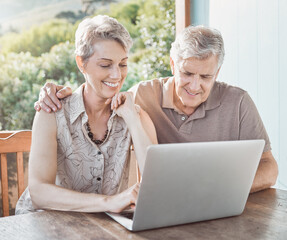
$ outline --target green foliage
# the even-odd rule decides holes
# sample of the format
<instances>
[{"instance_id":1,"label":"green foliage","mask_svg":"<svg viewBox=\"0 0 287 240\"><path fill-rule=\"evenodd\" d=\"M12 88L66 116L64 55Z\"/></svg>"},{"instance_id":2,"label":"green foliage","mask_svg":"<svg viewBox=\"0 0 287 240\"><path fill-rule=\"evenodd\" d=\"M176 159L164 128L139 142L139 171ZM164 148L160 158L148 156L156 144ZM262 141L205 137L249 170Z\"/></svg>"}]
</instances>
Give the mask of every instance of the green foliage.
<instances>
[{"instance_id":1,"label":"green foliage","mask_svg":"<svg viewBox=\"0 0 287 240\"><path fill-rule=\"evenodd\" d=\"M33 100L36 100L37 96L34 91L37 87L41 87L36 83L39 82L39 73L38 62L33 59L29 53L23 53L19 54L11 53L6 56L6 57L2 55L0 59L1 68L0 79L0 90L1 94L0 99L1 113L0 113L2 125L2 128L11 130L15 129L14 126L19 126L19 129L26 128L31 128L31 119L33 119L33 111L31 111L31 105L33 104ZM35 86L33 89L33 85Z\"/></svg>"},{"instance_id":2,"label":"green foliage","mask_svg":"<svg viewBox=\"0 0 287 240\"><path fill-rule=\"evenodd\" d=\"M1 51L0 60L0 128L11 130L31 128L33 119L35 112L33 108L34 102L37 100L40 89L47 81L51 81L60 84L70 85L74 89L84 82L83 76L78 70L74 57L74 33L78 25L79 21L74 24L66 20L55 19L40 26L32 28L22 33L16 33L5 35L0 38ZM117 18L128 30L133 38L134 44L129 57L129 73L121 91L125 91L140 81L158 77L170 75L169 64L169 52L170 46L174 39L175 33L174 8L174 0L160 0L156 1L152 0L133 0L118 4L111 4L107 7L97 10L96 14L105 14ZM58 16L74 19L74 15L70 13L66 13Z\"/></svg>"},{"instance_id":3,"label":"green foliage","mask_svg":"<svg viewBox=\"0 0 287 240\"><path fill-rule=\"evenodd\" d=\"M52 20L43 24L39 26L32 27L32 28L22 33L11 33L4 36L0 39L1 52L5 54L9 52L13 52L17 53L24 52L30 52L32 56L39 56L45 52L49 52L52 46L61 42L70 41L74 42L74 29L72 24L64 20L58 20Z\"/></svg>"},{"instance_id":4,"label":"green foliage","mask_svg":"<svg viewBox=\"0 0 287 240\"><path fill-rule=\"evenodd\" d=\"M126 91L128 90L138 82L140 81L140 74L141 70L139 65L135 63L131 62L128 65L128 74L122 87L121 91Z\"/></svg>"},{"instance_id":5,"label":"green foliage","mask_svg":"<svg viewBox=\"0 0 287 240\"><path fill-rule=\"evenodd\" d=\"M57 81L57 83L63 85L67 82L70 82L70 84L78 83L83 83L84 81L83 75L79 71L75 61L74 50L74 44L68 42L62 43L54 46L49 53L43 54L41 58L42 62L41 69L45 74L43 77L46 79L51 79Z\"/></svg>"},{"instance_id":6,"label":"green foliage","mask_svg":"<svg viewBox=\"0 0 287 240\"><path fill-rule=\"evenodd\" d=\"M86 18L86 14L84 13L80 10L81 11L77 11L79 12L77 13L70 11L63 11L59 13L54 17L60 19L65 19L70 22L73 23L74 23L79 20L84 18L85 16Z\"/></svg>"},{"instance_id":7,"label":"green foliage","mask_svg":"<svg viewBox=\"0 0 287 240\"><path fill-rule=\"evenodd\" d=\"M142 66L142 75L144 79L156 78L170 75L169 60L169 52L171 44L174 40L175 32L175 21L174 8L175 8L173 0L164 0L154 1L148 0L150 1L146 1L142 9L141 7L141 13L139 21L140 31L142 41L143 40L145 48L145 53L138 62L139 65Z\"/></svg>"},{"instance_id":8,"label":"green foliage","mask_svg":"<svg viewBox=\"0 0 287 240\"><path fill-rule=\"evenodd\" d=\"M174 12L175 6L174 0L160 0L156 1L152 0L145 0L143 1L131 1L124 3L111 5L109 8L103 8L97 11L96 14L105 14L117 18L130 32L134 42L134 45L131 51L130 58L130 62L129 73L123 89L127 89L140 81L164 76L168 76L171 74L169 64L169 51L175 35L175 16Z\"/></svg>"},{"instance_id":9,"label":"green foliage","mask_svg":"<svg viewBox=\"0 0 287 240\"><path fill-rule=\"evenodd\" d=\"M131 51L133 52L137 49L145 46L141 43L143 42L138 42L139 37L140 39L140 34L139 27L137 24L138 15L141 5L138 1L131 1L127 2L114 4L112 4L107 8L108 7L103 7L97 10L94 15L108 15L117 19L120 23L124 25L129 32L134 41L134 45Z\"/></svg>"},{"instance_id":10,"label":"green foliage","mask_svg":"<svg viewBox=\"0 0 287 240\"><path fill-rule=\"evenodd\" d=\"M46 81L51 81L62 84L67 83L75 88L81 84L84 80L82 76L78 73L76 64L73 57L74 45L67 42L54 46L50 53L43 54L41 57L34 57L29 52L17 54L13 53L9 53L6 55L0 55L0 63L1 67L0 72L0 107L0 118L2 129L16 130L17 129L31 129L33 117L35 112L33 106L35 101L37 100L40 89Z\"/></svg>"}]
</instances>

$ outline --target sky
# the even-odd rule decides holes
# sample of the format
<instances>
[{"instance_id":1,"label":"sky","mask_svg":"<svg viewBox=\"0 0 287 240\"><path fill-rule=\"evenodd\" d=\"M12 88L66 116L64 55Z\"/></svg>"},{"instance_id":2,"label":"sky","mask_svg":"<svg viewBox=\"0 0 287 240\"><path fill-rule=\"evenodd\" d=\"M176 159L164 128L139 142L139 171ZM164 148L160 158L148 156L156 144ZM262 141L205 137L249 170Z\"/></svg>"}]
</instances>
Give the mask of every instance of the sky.
<instances>
[{"instance_id":1,"label":"sky","mask_svg":"<svg viewBox=\"0 0 287 240\"><path fill-rule=\"evenodd\" d=\"M0 0L0 24L3 31L11 27L15 29L21 30L27 28L34 24L41 23L53 17L58 13L62 11L77 11L81 9L81 0Z\"/></svg>"},{"instance_id":2,"label":"sky","mask_svg":"<svg viewBox=\"0 0 287 240\"><path fill-rule=\"evenodd\" d=\"M59 2L56 0L9 0L0 0L0 23L10 18L12 18L20 14L38 7L49 4L50 3Z\"/></svg>"}]
</instances>

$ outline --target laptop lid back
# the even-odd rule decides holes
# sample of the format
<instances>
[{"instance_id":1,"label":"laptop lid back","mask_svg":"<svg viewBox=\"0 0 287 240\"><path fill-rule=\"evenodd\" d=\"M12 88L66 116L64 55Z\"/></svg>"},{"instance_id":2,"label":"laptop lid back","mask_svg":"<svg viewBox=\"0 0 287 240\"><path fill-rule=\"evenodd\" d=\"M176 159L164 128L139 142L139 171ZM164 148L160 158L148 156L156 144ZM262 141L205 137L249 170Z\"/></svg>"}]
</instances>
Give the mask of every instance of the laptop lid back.
<instances>
[{"instance_id":1,"label":"laptop lid back","mask_svg":"<svg viewBox=\"0 0 287 240\"><path fill-rule=\"evenodd\" d=\"M133 230L141 230L174 225L238 215L243 212L249 193L262 153L265 141L263 140L247 140L245 141L205 142L197 143L191 143L169 144L153 145L149 147L134 217Z\"/></svg>"}]
</instances>

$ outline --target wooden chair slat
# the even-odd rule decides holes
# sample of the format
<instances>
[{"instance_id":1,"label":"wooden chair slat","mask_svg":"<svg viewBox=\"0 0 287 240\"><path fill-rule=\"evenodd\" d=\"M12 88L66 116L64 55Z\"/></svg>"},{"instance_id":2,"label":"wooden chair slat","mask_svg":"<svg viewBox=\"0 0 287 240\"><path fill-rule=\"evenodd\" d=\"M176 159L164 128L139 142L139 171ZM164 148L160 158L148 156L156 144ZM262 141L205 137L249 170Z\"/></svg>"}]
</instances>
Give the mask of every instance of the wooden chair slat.
<instances>
[{"instance_id":1,"label":"wooden chair slat","mask_svg":"<svg viewBox=\"0 0 287 240\"><path fill-rule=\"evenodd\" d=\"M16 153L17 171L18 196L18 199L25 189L24 178L23 152L30 152L32 133L30 130L25 130L21 131L0 131L0 143L1 165L1 176L2 194L3 216L9 216L9 196L8 181L7 160L7 153Z\"/></svg>"},{"instance_id":2,"label":"wooden chair slat","mask_svg":"<svg viewBox=\"0 0 287 240\"><path fill-rule=\"evenodd\" d=\"M1 184L2 196L2 200L3 216L9 216L9 204L8 187L8 182L7 165L7 158L6 154L1 154Z\"/></svg>"},{"instance_id":3,"label":"wooden chair slat","mask_svg":"<svg viewBox=\"0 0 287 240\"><path fill-rule=\"evenodd\" d=\"M17 152L17 174L18 190L18 197L20 197L23 192L25 188L24 183L24 171L23 156L23 152Z\"/></svg>"},{"instance_id":4,"label":"wooden chair slat","mask_svg":"<svg viewBox=\"0 0 287 240\"><path fill-rule=\"evenodd\" d=\"M19 131L12 134L11 133L8 137L4 138L1 136L6 136L6 134L0 134L0 152L3 153L25 152L26 152L30 151L31 141L31 131Z\"/></svg>"},{"instance_id":5,"label":"wooden chair slat","mask_svg":"<svg viewBox=\"0 0 287 240\"><path fill-rule=\"evenodd\" d=\"M10 136L16 132L14 131L0 131L0 138L6 138Z\"/></svg>"}]
</instances>

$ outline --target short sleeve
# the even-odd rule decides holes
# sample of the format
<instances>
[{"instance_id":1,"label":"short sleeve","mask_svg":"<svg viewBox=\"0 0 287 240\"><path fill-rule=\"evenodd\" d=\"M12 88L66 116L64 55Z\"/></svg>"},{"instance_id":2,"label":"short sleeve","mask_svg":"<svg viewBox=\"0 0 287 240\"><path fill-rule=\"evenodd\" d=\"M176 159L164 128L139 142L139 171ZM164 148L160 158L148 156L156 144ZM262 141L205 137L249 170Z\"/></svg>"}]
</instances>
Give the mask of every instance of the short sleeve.
<instances>
[{"instance_id":1,"label":"short sleeve","mask_svg":"<svg viewBox=\"0 0 287 240\"><path fill-rule=\"evenodd\" d=\"M242 100L240 106L240 132L239 139L242 140L260 139L264 139L265 143L264 152L271 150L271 146L270 141L262 120L256 107L253 101L247 92L243 95Z\"/></svg>"},{"instance_id":2,"label":"short sleeve","mask_svg":"<svg viewBox=\"0 0 287 240\"><path fill-rule=\"evenodd\" d=\"M134 102L136 100L137 92L139 85L139 83L133 86L129 89L128 88L128 92L132 92L133 94Z\"/></svg>"}]
</instances>

